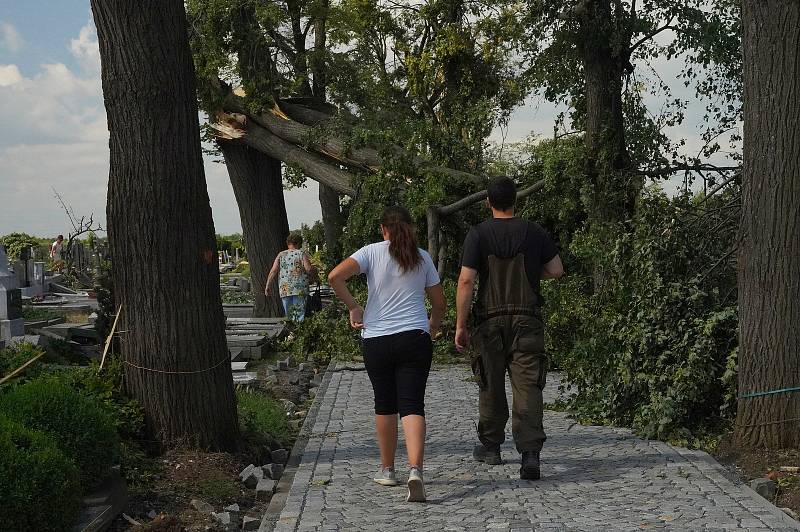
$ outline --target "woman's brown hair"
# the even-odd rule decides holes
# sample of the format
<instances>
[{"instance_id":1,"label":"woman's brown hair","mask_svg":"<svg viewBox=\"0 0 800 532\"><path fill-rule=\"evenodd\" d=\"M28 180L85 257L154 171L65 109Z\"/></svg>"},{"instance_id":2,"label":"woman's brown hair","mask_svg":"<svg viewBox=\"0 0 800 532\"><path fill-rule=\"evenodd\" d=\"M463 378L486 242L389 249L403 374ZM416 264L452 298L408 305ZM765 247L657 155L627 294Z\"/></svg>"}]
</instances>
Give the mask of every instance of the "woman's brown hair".
<instances>
[{"instance_id":1,"label":"woman's brown hair","mask_svg":"<svg viewBox=\"0 0 800 532\"><path fill-rule=\"evenodd\" d=\"M398 263L403 273L413 270L421 263L422 257L419 251L416 235L413 225L413 221L409 213L405 208L398 206L389 206L382 213L381 224L389 234L389 253Z\"/></svg>"}]
</instances>

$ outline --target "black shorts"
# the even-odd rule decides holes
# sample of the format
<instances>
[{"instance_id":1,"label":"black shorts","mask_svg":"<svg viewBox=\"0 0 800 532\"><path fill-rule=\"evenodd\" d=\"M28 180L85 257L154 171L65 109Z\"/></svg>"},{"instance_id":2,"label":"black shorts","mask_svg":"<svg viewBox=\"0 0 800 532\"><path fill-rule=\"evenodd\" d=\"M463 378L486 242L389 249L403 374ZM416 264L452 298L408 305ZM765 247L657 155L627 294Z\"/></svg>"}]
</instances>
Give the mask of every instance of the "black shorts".
<instances>
[{"instance_id":1,"label":"black shorts","mask_svg":"<svg viewBox=\"0 0 800 532\"><path fill-rule=\"evenodd\" d=\"M373 387L375 402L375 413L379 415L389 415L399 413L401 417L408 415L417 415L424 416L424 399L427 380L432 360L432 344L430 334L421 330L412 330L363 340L362 349L366 369Z\"/></svg>"}]
</instances>

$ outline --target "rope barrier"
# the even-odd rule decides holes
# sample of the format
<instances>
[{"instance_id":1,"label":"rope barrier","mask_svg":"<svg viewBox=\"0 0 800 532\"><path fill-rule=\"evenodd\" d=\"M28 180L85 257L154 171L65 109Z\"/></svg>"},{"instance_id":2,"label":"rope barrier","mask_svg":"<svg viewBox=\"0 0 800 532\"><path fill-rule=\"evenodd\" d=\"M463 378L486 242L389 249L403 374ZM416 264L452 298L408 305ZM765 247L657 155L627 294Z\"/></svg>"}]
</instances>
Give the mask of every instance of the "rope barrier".
<instances>
[{"instance_id":1,"label":"rope barrier","mask_svg":"<svg viewBox=\"0 0 800 532\"><path fill-rule=\"evenodd\" d=\"M230 361L230 356L228 353L222 360L214 365L208 368L200 370L188 371L177 371L163 370L151 368L148 368L134 364L123 359L123 363L140 370L153 372L157 373L168 374L197 374L207 372L215 369L220 366L224 363Z\"/></svg>"},{"instance_id":2,"label":"rope barrier","mask_svg":"<svg viewBox=\"0 0 800 532\"><path fill-rule=\"evenodd\" d=\"M789 393L793 392L800 391L800 386L794 386L796 387L791 387L774 390L759 392L755 392L747 393L739 395L739 399L744 399L785 393Z\"/></svg>"}]
</instances>

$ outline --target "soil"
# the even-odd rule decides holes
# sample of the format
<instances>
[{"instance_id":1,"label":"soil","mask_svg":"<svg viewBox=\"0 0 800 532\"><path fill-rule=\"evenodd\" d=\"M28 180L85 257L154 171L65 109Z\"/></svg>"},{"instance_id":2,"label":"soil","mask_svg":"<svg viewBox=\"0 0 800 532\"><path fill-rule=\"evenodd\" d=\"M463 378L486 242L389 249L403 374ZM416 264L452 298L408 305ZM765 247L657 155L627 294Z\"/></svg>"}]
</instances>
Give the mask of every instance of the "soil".
<instances>
[{"instance_id":1,"label":"soil","mask_svg":"<svg viewBox=\"0 0 800 532\"><path fill-rule=\"evenodd\" d=\"M269 504L269 498L256 499L254 489L248 489L239 479L239 474L249 463L264 462L258 459L258 449L245 447L242 454L208 453L191 450L171 450L158 457L152 475L140 488L129 489L130 500L124 512L130 519L120 516L114 522L110 530L116 532L175 531L223 530L211 515L196 510L190 504L193 499L198 499L213 506L215 512L223 512L223 508L236 503L240 508L239 519L245 516L261 518ZM273 371L269 368L276 357L252 363L248 370L257 372L260 383L255 385L268 391L274 398L292 401L296 407L301 407L309 398L308 390L314 371L300 372L295 366L287 371ZM302 411L292 418L294 423L301 424L306 411ZM270 375L275 379L268 384L264 381Z\"/></svg>"},{"instance_id":2,"label":"soil","mask_svg":"<svg viewBox=\"0 0 800 532\"><path fill-rule=\"evenodd\" d=\"M142 525L134 525L120 515L109 530L116 531L139 531L221 530L211 515L199 512L190 506L191 499L199 499L213 506L217 512L223 511L223 507L236 503L240 506L240 515L260 518L268 506L269 500L259 500L255 498L255 491L247 488L238 479L238 473L250 463L245 457L224 453L206 453L195 451L171 450L159 458L159 469L145 491L132 490L125 514ZM152 511L159 515L154 518L147 517Z\"/></svg>"},{"instance_id":3,"label":"soil","mask_svg":"<svg viewBox=\"0 0 800 532\"><path fill-rule=\"evenodd\" d=\"M743 481L747 483L751 480L757 478L768 478L774 481L778 487L776 498L773 502L778 508L789 508L800 515L800 473L797 468L800 467L800 449L767 450L763 449L744 449L737 446L729 435L722 439L712 453L719 462L736 472ZM790 471L781 471L781 467Z\"/></svg>"}]
</instances>

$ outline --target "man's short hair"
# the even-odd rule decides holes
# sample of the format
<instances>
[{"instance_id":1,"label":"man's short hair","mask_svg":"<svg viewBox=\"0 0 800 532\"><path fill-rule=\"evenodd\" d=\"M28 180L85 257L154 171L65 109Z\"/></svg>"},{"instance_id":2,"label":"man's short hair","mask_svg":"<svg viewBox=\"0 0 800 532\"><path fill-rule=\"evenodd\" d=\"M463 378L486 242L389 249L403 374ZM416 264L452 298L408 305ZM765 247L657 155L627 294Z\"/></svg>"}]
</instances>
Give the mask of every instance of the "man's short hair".
<instances>
[{"instance_id":1,"label":"man's short hair","mask_svg":"<svg viewBox=\"0 0 800 532\"><path fill-rule=\"evenodd\" d=\"M293 245L297 248L301 247L303 243L303 238L301 232L291 232L288 236L286 241L288 245Z\"/></svg>"},{"instance_id":2,"label":"man's short hair","mask_svg":"<svg viewBox=\"0 0 800 532\"><path fill-rule=\"evenodd\" d=\"M489 184L487 191L489 204L494 208L498 210L504 211L508 210L514 206L516 201L516 185L510 178L504 176L494 178Z\"/></svg>"},{"instance_id":3,"label":"man's short hair","mask_svg":"<svg viewBox=\"0 0 800 532\"><path fill-rule=\"evenodd\" d=\"M62 239L63 240L64 239L63 235L58 235L57 237L57 241L58 239Z\"/></svg>"}]
</instances>

